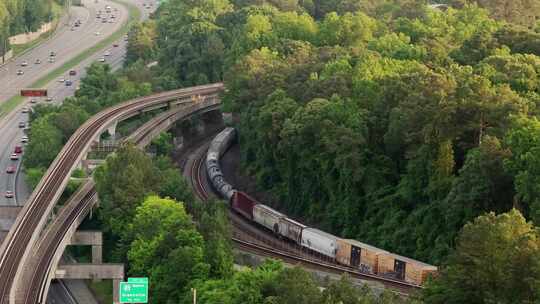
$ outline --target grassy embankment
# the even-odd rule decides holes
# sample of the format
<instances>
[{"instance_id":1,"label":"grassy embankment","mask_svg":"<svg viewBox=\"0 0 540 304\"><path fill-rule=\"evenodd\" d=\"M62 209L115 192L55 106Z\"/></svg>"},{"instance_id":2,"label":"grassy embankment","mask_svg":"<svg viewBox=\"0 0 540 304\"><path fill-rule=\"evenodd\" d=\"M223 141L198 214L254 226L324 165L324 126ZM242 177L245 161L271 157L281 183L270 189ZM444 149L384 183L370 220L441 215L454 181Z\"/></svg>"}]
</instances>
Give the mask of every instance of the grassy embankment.
<instances>
[{"instance_id":1,"label":"grassy embankment","mask_svg":"<svg viewBox=\"0 0 540 304\"><path fill-rule=\"evenodd\" d=\"M118 0L112 0L127 7L129 15L126 25L121 28L108 37L92 47L85 50L70 60L33 83L32 83L30 87L35 88L41 88L46 86L50 82L60 76L73 67L77 65L87 58L111 44L115 41L119 39L128 32L131 25L139 21L141 14L137 7L130 3ZM20 96L14 96L2 104L0 104L0 118L5 116L19 105L25 99Z\"/></svg>"},{"instance_id":2,"label":"grassy embankment","mask_svg":"<svg viewBox=\"0 0 540 304\"><path fill-rule=\"evenodd\" d=\"M25 44L17 45L13 45L12 47L13 53L14 58L27 50L34 48L34 47L48 39L54 34L59 23L61 17L64 11L64 7L60 5L55 2L52 2L53 19L53 23L52 30L42 34L35 40Z\"/></svg>"}]
</instances>

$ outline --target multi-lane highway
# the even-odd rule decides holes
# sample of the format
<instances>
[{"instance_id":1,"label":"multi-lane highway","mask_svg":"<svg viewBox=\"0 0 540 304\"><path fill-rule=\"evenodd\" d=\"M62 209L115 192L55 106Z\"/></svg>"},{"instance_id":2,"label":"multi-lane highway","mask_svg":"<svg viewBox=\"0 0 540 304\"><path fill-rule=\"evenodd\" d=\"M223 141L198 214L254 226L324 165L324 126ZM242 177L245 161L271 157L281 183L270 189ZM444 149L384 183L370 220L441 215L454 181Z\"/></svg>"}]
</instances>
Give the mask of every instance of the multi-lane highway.
<instances>
[{"instance_id":1,"label":"multi-lane highway","mask_svg":"<svg viewBox=\"0 0 540 304\"><path fill-rule=\"evenodd\" d=\"M52 71L121 28L126 23L128 16L126 8L119 4L103 0L83 0L84 7L72 7L69 19L65 17L52 38L25 54L0 67L0 102L4 102L10 98L19 94L20 89L28 87L34 82ZM13 205L23 205L31 192L26 184L20 166L21 160L16 161L10 160L10 156L13 152L16 146L24 146L21 140L24 135L23 129L18 127L19 122L28 120L28 114L22 113L23 106L29 108L33 105L28 98L19 108L0 120L0 140L3 144L0 148L0 206ZM65 98L73 95L80 82L81 77L85 76L85 68L94 62L98 62L102 57L114 70L122 67L126 47L126 43L123 37L113 44L84 60L71 70L76 71L76 75L72 76L67 72L62 76L50 82L47 86L52 101L36 98L37 103L45 103L58 104ZM51 287L50 303L76 303L63 284L59 282ZM155 0L130 0L140 9L143 20L147 18L155 6ZM1 222L0 229L5 229L11 226L11 222ZM6 172L7 166L15 166L15 173ZM7 191L13 191L13 197L9 198L5 195ZM111 6L110 13L106 12L105 6ZM69 80L73 83L67 87L65 80ZM56 53L52 60L50 55L51 51ZM22 75L17 75L18 70L24 71ZM80 21L80 26L75 26L76 21ZM86 288L78 288L79 293ZM152 3L152 7L144 5ZM40 63L36 64L38 58Z\"/></svg>"},{"instance_id":2,"label":"multi-lane highway","mask_svg":"<svg viewBox=\"0 0 540 304\"><path fill-rule=\"evenodd\" d=\"M64 18L55 36L50 40L42 44L31 51L1 67L0 72L0 102L4 102L10 98L18 94L20 89L28 87L35 81L44 76L87 49L104 39L125 24L127 17L127 11L124 6L112 2L101 0L96 3L92 0L83 1L85 7L72 7L71 19ZM0 148L0 205L21 205L28 196L30 191L24 182L24 178L21 173L20 166L21 160L14 161L9 158L14 151L16 145L22 145L21 139L24 134L23 129L19 127L19 123L28 121L28 115L18 109L0 121L0 140L3 144ZM73 79L73 86L66 89L64 83L60 84L55 83L50 86L53 100L59 101L73 92L79 79ZM9 166L15 166L15 173L6 173ZM107 5L111 6L111 13L106 15L104 10ZM13 192L13 198L9 198L4 194L8 191ZM99 10L103 10L100 19L96 18ZM80 20L80 26L74 27L76 20ZM16 75L19 70L25 74ZM55 53L54 57L49 56L51 52ZM112 13L116 18L109 18ZM46 101L37 99L38 103ZM41 63L35 64L38 59ZM25 102L30 103L30 99ZM108 22L112 19L113 23ZM69 79L74 77L65 77ZM102 20L106 20L105 24Z\"/></svg>"},{"instance_id":3,"label":"multi-lane highway","mask_svg":"<svg viewBox=\"0 0 540 304\"><path fill-rule=\"evenodd\" d=\"M34 82L88 48L103 40L124 25L128 17L124 6L109 1L99 0L96 4L95 0L84 0L84 7L73 7L69 22L64 21L54 37L33 50L0 68L0 103L18 94L20 89L28 87ZM28 114L22 112L22 107L32 107L30 97L24 105L0 121L0 140L3 144L0 148L0 206L11 205L22 205L31 192L26 183L20 166L21 160L14 161L9 158L16 146L24 146L21 140L24 135L23 129L19 127L19 122L28 122ZM44 98L35 98L36 103L60 103L66 97L73 95L80 82L80 78L85 75L85 68L94 62L98 62L102 58L115 69L121 67L125 53L125 42L123 38L112 45L88 58L72 69L77 72L75 76L71 76L68 72L54 80L47 87L52 101L48 101ZM154 1L137 0L132 2L142 11L143 18L147 18L151 10L143 4L151 3L154 8ZM6 173L9 166L14 166L15 173ZM13 197L5 197L9 190L13 193ZM73 26L78 19L81 23L80 27ZM110 13L106 13L106 6L111 6ZM18 70L24 71L24 75L17 75ZM66 85L67 80L71 81L71 86ZM54 57L49 56L51 52L56 53ZM35 63L38 58L42 63ZM27 67L21 64L28 63Z\"/></svg>"}]
</instances>

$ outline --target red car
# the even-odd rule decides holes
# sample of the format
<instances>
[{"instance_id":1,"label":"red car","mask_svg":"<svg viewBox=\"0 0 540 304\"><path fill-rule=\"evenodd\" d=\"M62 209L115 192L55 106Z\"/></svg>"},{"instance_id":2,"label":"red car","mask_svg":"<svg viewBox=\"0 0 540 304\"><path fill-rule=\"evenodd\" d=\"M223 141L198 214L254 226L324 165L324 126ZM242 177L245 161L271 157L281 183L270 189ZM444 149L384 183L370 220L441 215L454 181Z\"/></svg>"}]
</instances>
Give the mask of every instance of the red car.
<instances>
[{"instance_id":1,"label":"red car","mask_svg":"<svg viewBox=\"0 0 540 304\"><path fill-rule=\"evenodd\" d=\"M23 152L22 147L20 146L15 146L15 148L14 153L15 153L19 154Z\"/></svg>"},{"instance_id":2,"label":"red car","mask_svg":"<svg viewBox=\"0 0 540 304\"><path fill-rule=\"evenodd\" d=\"M7 173L11 173L9 174L14 173L15 173L16 169L16 167L14 166L8 166L6 172Z\"/></svg>"}]
</instances>

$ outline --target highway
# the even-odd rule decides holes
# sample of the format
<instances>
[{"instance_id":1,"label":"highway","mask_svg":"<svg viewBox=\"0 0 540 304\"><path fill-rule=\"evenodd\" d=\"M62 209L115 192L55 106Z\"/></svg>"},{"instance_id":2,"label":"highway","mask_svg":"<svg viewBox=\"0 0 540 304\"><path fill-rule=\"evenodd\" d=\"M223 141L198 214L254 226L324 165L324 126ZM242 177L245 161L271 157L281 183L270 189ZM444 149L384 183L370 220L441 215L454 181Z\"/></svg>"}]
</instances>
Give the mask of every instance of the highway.
<instances>
[{"instance_id":1,"label":"highway","mask_svg":"<svg viewBox=\"0 0 540 304\"><path fill-rule=\"evenodd\" d=\"M86 7L73 7L69 26L64 26L58 30L54 38L46 42L32 51L0 68L0 103L18 94L20 89L27 87L36 80L45 75L86 49L104 39L118 29L127 19L127 11L124 6L108 1L101 0L97 3L92 0L83 1ZM4 143L0 148L0 206L23 205L31 192L25 181L24 174L19 165L21 161L11 161L10 157L16 145L22 145L21 139L24 134L23 129L18 127L19 122L28 122L28 114L22 113L19 106L19 110L15 111L0 121L0 142ZM94 62L103 57L114 70L122 67L126 47L126 43L123 38L113 43L118 45L118 48L112 45L88 58L72 69L78 73L74 76L70 76L67 72L53 81L46 86L53 101L48 102L43 98L36 98L37 103L49 103L58 104L65 98L73 95L80 83L80 79L85 76L85 68ZM152 10L144 7L144 3L152 3L155 9L155 1L136 0L132 1L140 10L144 19L148 18L149 14ZM114 23L102 23L103 18L96 18L96 14L101 9L103 16L115 15ZM48 63L50 50L56 52L55 63ZM72 24L77 20L81 20L82 25L71 32ZM16 166L16 172L11 174L6 172L7 166ZM104 14L106 5L110 5L112 9L111 14ZM8 191L14 192L13 198L6 198L4 194ZM59 82L60 79L73 81L71 86L66 86L65 82ZM28 62L28 67L20 67L20 63L24 61ZM25 71L24 75L15 75L18 69ZM34 64L36 58L41 58L42 64ZM32 106L28 97L26 107ZM104 56L105 51L109 51L110 56ZM1 223L4 227L10 223ZM96 36L97 31L100 35Z\"/></svg>"},{"instance_id":2,"label":"highway","mask_svg":"<svg viewBox=\"0 0 540 304\"><path fill-rule=\"evenodd\" d=\"M31 250L40 236L36 232L43 229L52 210L64 189L71 173L82 159L85 153L89 151L92 142L110 126L118 122L140 114L142 112L170 106L171 104L191 102L198 96L216 98L223 89L222 83L176 90L139 98L109 108L97 114L90 119L74 133L53 162L19 214L18 218L0 248L0 277L4 280L0 280L0 303L10 303L9 291L19 269L20 263L24 263L30 255ZM197 105L202 109L209 106L215 100L210 99ZM32 293L40 293L40 289L32 288ZM24 271L32 271L37 268L31 268ZM36 303L34 300L25 303ZM25 287L27 282L21 282Z\"/></svg>"},{"instance_id":3,"label":"highway","mask_svg":"<svg viewBox=\"0 0 540 304\"><path fill-rule=\"evenodd\" d=\"M83 7L72 7L71 17L67 25L65 25L65 18L53 39L45 42L31 51L1 67L0 72L0 102L4 102L19 93L20 89L25 88L82 52L105 38L120 28L127 19L127 11L124 6L108 1L100 0L97 4L92 0L86 0ZM13 112L0 121L0 142L4 143L0 148L0 205L21 205L28 197L30 190L26 185L19 165L21 161L10 161L10 156L13 152L16 145L21 145L21 139L24 134L22 129L18 127L18 123L28 121L28 116L19 110ZM64 97L72 95L78 82L79 76L73 77L74 86L66 88L64 84L56 83L50 84L48 88L54 101L60 102ZM110 12L115 14L116 21L112 23L104 23L96 17L98 10L104 11L105 5L109 5L114 9ZM55 63L47 62L51 51L56 52ZM11 174L6 172L7 166L16 166L16 172ZM7 191L13 191L15 195L11 198L6 198L4 194ZM80 20L82 24L78 27L73 27L76 20ZM16 75L16 70L24 70L24 75ZM25 61L29 64L25 67L21 67L21 63ZM35 59L41 59L41 64L35 64ZM81 70L84 65L79 65L76 69ZM45 100L36 99L39 104ZM71 31L72 26L75 31ZM97 37L96 32L100 33ZM29 103L30 99L25 102Z\"/></svg>"},{"instance_id":4,"label":"highway","mask_svg":"<svg viewBox=\"0 0 540 304\"><path fill-rule=\"evenodd\" d=\"M28 87L38 79L44 76L93 45L106 38L119 29L127 20L127 11L124 6L108 1L101 0L97 3L93 0L86 0L83 7L72 7L69 22L67 16L63 18L53 37L30 51L0 67L0 102L4 102L13 96L18 95L20 89ZM16 145L22 145L21 140L24 133L18 126L19 121L28 121L28 115L21 112L20 107L0 121L0 140L3 144L0 148L0 206L24 204L31 192L25 181L23 173L19 165L21 161L13 161L9 159ZM85 73L85 68L103 56L114 71L122 66L127 43L123 38L114 43L119 47L111 45L105 49L109 51L110 56L104 56L104 50L98 52L85 60L72 69L78 72L76 76L69 76L67 72L47 85L49 95L54 99L50 103L58 104L65 98L73 95ZM50 303L76 303L68 292L64 284L60 282L52 285ZM131 2L137 6L141 12L142 18L146 19L155 6L154 0L150 1L139 0ZM12 174L6 173L6 168L11 165L16 165L16 173ZM103 23L103 18L95 18L99 9L103 12L100 16L107 16L107 23ZM64 82L59 82L60 77L73 82L72 86L66 86ZM5 191L14 191L14 198L5 197ZM105 5L111 5L111 14L105 14ZM51 51L55 52L54 62L49 62L49 57ZM3 229L11 226L11 222L0 223ZM153 3L152 9L144 7L143 3ZM76 20L80 20L82 24L78 27L72 26ZM25 71L23 75L15 75L18 69ZM29 98L24 106L31 107ZM27 62L28 66L24 67L20 66L22 62ZM41 59L41 64L35 64L36 59ZM47 101L37 98L37 102L42 103ZM109 18L112 13L116 18ZM108 21L113 19L112 24Z\"/></svg>"}]
</instances>

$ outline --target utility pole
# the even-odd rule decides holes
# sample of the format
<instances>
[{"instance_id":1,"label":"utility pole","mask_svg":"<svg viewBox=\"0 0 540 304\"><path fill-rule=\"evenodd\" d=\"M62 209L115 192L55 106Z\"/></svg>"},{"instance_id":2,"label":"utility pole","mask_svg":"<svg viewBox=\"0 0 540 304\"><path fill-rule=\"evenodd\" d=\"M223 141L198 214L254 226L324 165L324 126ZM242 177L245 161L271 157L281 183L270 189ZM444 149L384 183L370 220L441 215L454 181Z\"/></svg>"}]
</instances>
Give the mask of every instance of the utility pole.
<instances>
[{"instance_id":1,"label":"utility pole","mask_svg":"<svg viewBox=\"0 0 540 304\"><path fill-rule=\"evenodd\" d=\"M196 304L197 298L197 292L195 288L191 288L191 290L193 294L193 304Z\"/></svg>"},{"instance_id":2,"label":"utility pole","mask_svg":"<svg viewBox=\"0 0 540 304\"><path fill-rule=\"evenodd\" d=\"M3 41L3 48L2 52L3 50L2 59L2 64L6 63L5 62L5 58L7 51L7 43L8 37L6 36L7 37L2 37L4 38Z\"/></svg>"}]
</instances>

